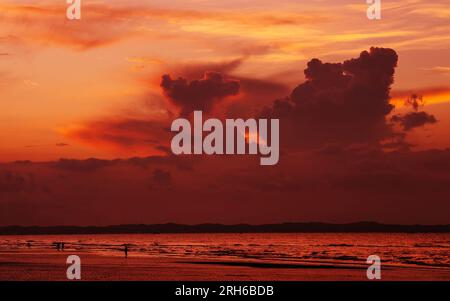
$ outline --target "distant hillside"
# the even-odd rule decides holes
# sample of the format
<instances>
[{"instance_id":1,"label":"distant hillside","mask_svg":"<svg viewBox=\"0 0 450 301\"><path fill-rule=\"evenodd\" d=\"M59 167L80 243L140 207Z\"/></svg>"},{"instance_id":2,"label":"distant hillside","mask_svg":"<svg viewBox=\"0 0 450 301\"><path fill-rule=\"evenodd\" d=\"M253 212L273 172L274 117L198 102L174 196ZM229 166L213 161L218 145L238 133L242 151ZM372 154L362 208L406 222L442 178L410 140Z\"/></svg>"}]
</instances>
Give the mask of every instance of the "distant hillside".
<instances>
[{"instance_id":1,"label":"distant hillside","mask_svg":"<svg viewBox=\"0 0 450 301\"><path fill-rule=\"evenodd\" d=\"M0 235L34 235L57 234L128 234L151 233L289 233L302 232L306 233L331 232L396 232L419 233L450 233L450 225L399 225L383 224L372 222L363 222L344 224L335 224L312 222L310 223L291 223L273 224L255 225L241 224L233 225L211 224L187 225L170 223L166 224L138 225L89 226L87 227L73 226L62 226L40 227L36 226L30 227L14 226L0 227Z\"/></svg>"}]
</instances>

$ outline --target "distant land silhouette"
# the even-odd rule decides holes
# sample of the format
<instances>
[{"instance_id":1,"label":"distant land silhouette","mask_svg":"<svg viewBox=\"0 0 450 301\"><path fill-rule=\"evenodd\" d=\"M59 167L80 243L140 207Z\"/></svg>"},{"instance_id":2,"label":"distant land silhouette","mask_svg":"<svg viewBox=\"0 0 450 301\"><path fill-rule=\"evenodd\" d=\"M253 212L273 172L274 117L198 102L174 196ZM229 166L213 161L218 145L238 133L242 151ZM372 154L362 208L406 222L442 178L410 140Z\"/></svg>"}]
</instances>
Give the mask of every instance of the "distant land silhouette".
<instances>
[{"instance_id":1,"label":"distant land silhouette","mask_svg":"<svg viewBox=\"0 0 450 301\"><path fill-rule=\"evenodd\" d=\"M8 226L0 227L0 235L36 235L59 234L130 234L153 233L297 233L310 233L327 232L331 233L342 232L360 233L364 232L405 233L450 233L450 225L406 225L384 224L373 222L362 222L343 224L337 224L314 222L307 223L291 223L269 224L256 225L244 224L229 225L217 224L209 224L187 225L171 223L163 224L138 224L103 226Z\"/></svg>"}]
</instances>

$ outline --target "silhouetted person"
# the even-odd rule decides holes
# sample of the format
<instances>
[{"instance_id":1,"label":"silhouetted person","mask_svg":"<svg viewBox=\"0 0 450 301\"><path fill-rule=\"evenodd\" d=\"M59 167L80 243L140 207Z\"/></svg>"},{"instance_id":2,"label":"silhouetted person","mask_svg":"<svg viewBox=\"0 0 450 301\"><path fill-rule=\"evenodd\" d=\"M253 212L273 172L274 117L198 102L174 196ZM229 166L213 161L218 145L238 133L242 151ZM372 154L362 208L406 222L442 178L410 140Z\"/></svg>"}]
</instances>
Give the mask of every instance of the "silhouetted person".
<instances>
[{"instance_id":1,"label":"silhouetted person","mask_svg":"<svg viewBox=\"0 0 450 301\"><path fill-rule=\"evenodd\" d=\"M128 246L126 245L124 245L124 248L125 258L129 257L128 256Z\"/></svg>"},{"instance_id":2,"label":"silhouetted person","mask_svg":"<svg viewBox=\"0 0 450 301\"><path fill-rule=\"evenodd\" d=\"M64 250L65 243L63 241L61 244L61 251L65 251Z\"/></svg>"},{"instance_id":3,"label":"silhouetted person","mask_svg":"<svg viewBox=\"0 0 450 301\"><path fill-rule=\"evenodd\" d=\"M61 243L57 242L55 243L55 247L57 250L58 252L60 249L60 244Z\"/></svg>"}]
</instances>

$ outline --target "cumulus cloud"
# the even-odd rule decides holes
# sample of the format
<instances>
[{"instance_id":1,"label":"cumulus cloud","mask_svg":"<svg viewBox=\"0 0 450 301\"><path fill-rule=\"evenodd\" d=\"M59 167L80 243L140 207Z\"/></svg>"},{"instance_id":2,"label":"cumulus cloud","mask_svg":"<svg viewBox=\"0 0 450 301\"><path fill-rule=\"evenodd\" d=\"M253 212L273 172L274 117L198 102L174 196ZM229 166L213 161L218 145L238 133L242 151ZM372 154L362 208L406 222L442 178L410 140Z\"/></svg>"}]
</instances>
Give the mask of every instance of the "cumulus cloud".
<instances>
[{"instance_id":1,"label":"cumulus cloud","mask_svg":"<svg viewBox=\"0 0 450 301\"><path fill-rule=\"evenodd\" d=\"M169 74L162 77L161 86L166 96L175 104L181 108L180 115L186 116L195 110L201 110L205 112L209 112L214 104L216 102L228 96L237 95L239 91L240 85L237 80L225 79L221 73L215 72L205 72L203 79L189 81L184 78L172 79Z\"/></svg>"},{"instance_id":2,"label":"cumulus cloud","mask_svg":"<svg viewBox=\"0 0 450 301\"><path fill-rule=\"evenodd\" d=\"M370 51L363 51L358 58L348 60L341 63L324 63L316 58L309 62L305 71L306 81L295 88L289 97L275 101L272 107L264 111L264 115L280 118L282 125L286 132L285 140L293 140L299 145L316 147L331 143L342 143L346 144L371 142L376 144L382 139L393 135L392 130L386 119L393 109L393 105L389 103L391 86L394 80L394 74L397 64L398 56L394 50L382 48L371 48Z\"/></svg>"},{"instance_id":3,"label":"cumulus cloud","mask_svg":"<svg viewBox=\"0 0 450 301\"><path fill-rule=\"evenodd\" d=\"M273 100L281 95L286 95L290 93L291 88L282 82L281 76L276 76L276 79L270 78L271 79L239 75L239 69L248 57L242 57L236 59L224 61L203 63L187 64L183 64L169 69L167 73L183 77L189 79L194 79L203 78L207 71L222 74L223 77L227 77L239 82L239 92L236 101L228 102L220 102L220 104L212 108L216 117L223 116L234 118L251 118L255 116L262 106L269 105Z\"/></svg>"},{"instance_id":4,"label":"cumulus cloud","mask_svg":"<svg viewBox=\"0 0 450 301\"><path fill-rule=\"evenodd\" d=\"M405 100L405 106L410 106L414 111L403 115L398 114L393 116L391 119L393 122L398 123L402 126L405 131L408 131L414 128L421 127L427 124L433 124L437 122L437 120L434 115L429 114L423 111L418 111L426 104L422 96L417 94L413 94Z\"/></svg>"},{"instance_id":5,"label":"cumulus cloud","mask_svg":"<svg viewBox=\"0 0 450 301\"><path fill-rule=\"evenodd\" d=\"M257 116L280 119L283 148L297 147L304 148L320 148L332 144L350 145L355 144L368 144L391 149L407 149L412 146L405 141L406 133L399 131L393 124L399 123L405 131L427 124L436 123L436 118L426 113L411 114L389 118L395 106L390 102L390 93L398 58L395 50L383 48L372 48L361 53L359 57L339 63L327 63L315 58L309 61L304 72L306 80L293 89L289 96L272 101L276 97L289 94L289 88L285 85L278 83L279 77L275 81L231 75L242 63L243 59L208 64L184 65L169 71L186 77L173 78L169 75L163 75L160 83L163 93L181 116L187 116L195 110L201 110L217 117L240 118L253 118ZM159 120L134 116L95 120L68 132L68 136L96 146L116 147L124 150L147 151L146 155L151 154L170 155L169 143L171 138L170 123L174 116L171 112L172 108L163 103L169 115ZM421 105L417 97L408 103L417 110ZM237 96L231 101L222 101L230 96ZM200 79L189 80L188 78L201 75ZM204 71L211 67L214 71ZM265 105L269 107L260 111Z\"/></svg>"},{"instance_id":6,"label":"cumulus cloud","mask_svg":"<svg viewBox=\"0 0 450 301\"><path fill-rule=\"evenodd\" d=\"M433 124L437 122L437 120L434 115L429 114L426 112L422 111L420 112L414 112L408 113L404 115L396 115L392 117L392 121L396 122L401 124L401 125L405 131L408 131L414 128L421 127L427 124Z\"/></svg>"}]
</instances>

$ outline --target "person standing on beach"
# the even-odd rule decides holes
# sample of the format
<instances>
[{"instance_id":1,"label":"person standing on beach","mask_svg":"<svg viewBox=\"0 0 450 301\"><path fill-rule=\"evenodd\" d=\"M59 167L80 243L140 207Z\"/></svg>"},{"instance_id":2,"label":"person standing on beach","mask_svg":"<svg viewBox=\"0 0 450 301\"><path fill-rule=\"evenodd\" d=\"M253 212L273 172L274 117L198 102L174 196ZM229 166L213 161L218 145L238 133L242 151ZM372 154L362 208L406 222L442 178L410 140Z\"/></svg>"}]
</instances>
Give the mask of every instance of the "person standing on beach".
<instances>
[{"instance_id":1,"label":"person standing on beach","mask_svg":"<svg viewBox=\"0 0 450 301\"><path fill-rule=\"evenodd\" d=\"M125 258L129 257L128 256L128 245L124 245L124 248Z\"/></svg>"}]
</instances>

